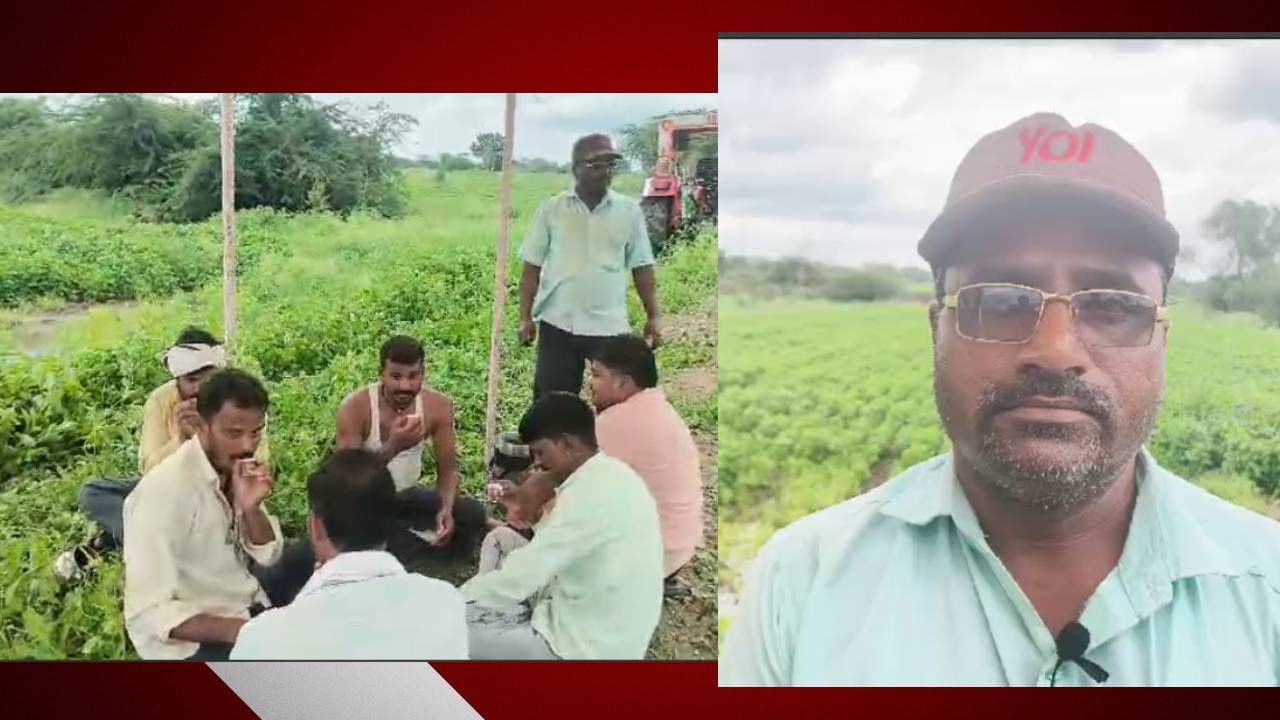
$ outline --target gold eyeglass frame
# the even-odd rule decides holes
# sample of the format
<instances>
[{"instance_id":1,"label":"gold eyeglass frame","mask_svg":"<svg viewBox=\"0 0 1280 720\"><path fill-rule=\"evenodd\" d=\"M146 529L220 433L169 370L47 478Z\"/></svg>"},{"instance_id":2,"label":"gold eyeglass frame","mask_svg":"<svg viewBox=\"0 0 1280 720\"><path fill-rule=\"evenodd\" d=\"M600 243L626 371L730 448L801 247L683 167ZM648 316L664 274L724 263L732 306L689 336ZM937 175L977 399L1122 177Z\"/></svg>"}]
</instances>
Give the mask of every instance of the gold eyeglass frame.
<instances>
[{"instance_id":1,"label":"gold eyeglass frame","mask_svg":"<svg viewBox=\"0 0 1280 720\"><path fill-rule=\"evenodd\" d=\"M1073 322L1077 322L1076 311L1073 301L1075 296L1085 294L1101 292L1113 293L1141 298L1154 303L1156 311L1151 334L1146 343L1139 345L1107 345L1094 347L1146 347L1154 337L1155 326L1160 323L1165 323L1167 327L1172 327L1167 305L1159 304L1151 297L1142 293L1128 291L1097 288L1065 294L1049 293L1035 287L1013 283L976 283L960 287L955 293L944 295L942 302L942 307L958 311L958 297L961 292L974 288L996 288L1001 287L1028 290L1039 293L1042 297L1036 322L1026 339L1015 341L974 338L961 331L958 312L955 317L955 325L957 334L966 339L976 342L1011 345L1025 344L1033 338L1041 323L1046 306L1052 301L1061 301L1066 303Z\"/></svg>"}]
</instances>

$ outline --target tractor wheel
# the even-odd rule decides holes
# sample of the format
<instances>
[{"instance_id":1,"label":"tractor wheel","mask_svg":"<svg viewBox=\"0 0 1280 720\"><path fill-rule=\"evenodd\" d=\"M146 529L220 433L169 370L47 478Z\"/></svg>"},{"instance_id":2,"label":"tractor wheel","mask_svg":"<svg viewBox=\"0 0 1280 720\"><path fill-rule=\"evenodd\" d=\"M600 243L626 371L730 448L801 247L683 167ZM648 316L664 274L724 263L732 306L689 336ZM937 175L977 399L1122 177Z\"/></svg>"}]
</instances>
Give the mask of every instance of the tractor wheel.
<instances>
[{"instance_id":1,"label":"tractor wheel","mask_svg":"<svg viewBox=\"0 0 1280 720\"><path fill-rule=\"evenodd\" d=\"M672 207L672 199L668 197L643 198L641 206L644 213L650 242L655 256L659 255L665 248L669 239L669 225Z\"/></svg>"},{"instance_id":2,"label":"tractor wheel","mask_svg":"<svg viewBox=\"0 0 1280 720\"><path fill-rule=\"evenodd\" d=\"M705 196L704 205L701 209L702 217L709 219L714 223L718 215L718 157L704 158L698 161L696 173L705 190Z\"/></svg>"}]
</instances>

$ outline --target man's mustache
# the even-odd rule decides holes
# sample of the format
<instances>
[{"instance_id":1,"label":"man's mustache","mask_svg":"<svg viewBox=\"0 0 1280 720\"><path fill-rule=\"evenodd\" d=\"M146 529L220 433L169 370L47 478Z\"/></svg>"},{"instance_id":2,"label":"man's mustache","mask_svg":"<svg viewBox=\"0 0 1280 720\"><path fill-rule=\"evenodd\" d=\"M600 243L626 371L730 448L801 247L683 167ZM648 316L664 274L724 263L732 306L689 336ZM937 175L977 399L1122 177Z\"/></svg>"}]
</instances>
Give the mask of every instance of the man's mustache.
<instances>
[{"instance_id":1,"label":"man's mustache","mask_svg":"<svg viewBox=\"0 0 1280 720\"><path fill-rule=\"evenodd\" d=\"M1101 421L1109 420L1116 405L1108 395L1073 374L1038 369L1024 372L1020 383L1008 386L989 386L979 398L978 413L983 420L989 420L999 413L1025 404L1033 397L1067 398L1079 405L1080 409Z\"/></svg>"}]
</instances>

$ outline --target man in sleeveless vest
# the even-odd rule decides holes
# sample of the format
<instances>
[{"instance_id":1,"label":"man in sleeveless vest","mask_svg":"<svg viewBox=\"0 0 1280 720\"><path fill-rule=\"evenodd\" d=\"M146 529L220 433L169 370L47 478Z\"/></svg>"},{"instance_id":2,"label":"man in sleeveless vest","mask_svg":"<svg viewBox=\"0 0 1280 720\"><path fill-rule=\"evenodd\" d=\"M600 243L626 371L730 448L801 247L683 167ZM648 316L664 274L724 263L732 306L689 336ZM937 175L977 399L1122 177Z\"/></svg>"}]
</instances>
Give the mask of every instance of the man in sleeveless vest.
<instances>
[{"instance_id":1,"label":"man in sleeveless vest","mask_svg":"<svg viewBox=\"0 0 1280 720\"><path fill-rule=\"evenodd\" d=\"M457 558L470 557L485 529L486 511L481 501L458 496L459 481L454 411L452 399L424 385L425 350L419 341L404 335L390 338L381 348L379 381L350 394L341 404L337 421L337 448L342 449L364 448L384 462L393 479L399 501L397 527L417 537L410 546L433 554L438 552ZM435 460L437 482L434 490L421 485L423 453L429 439ZM404 531L394 534L393 551L404 547Z\"/></svg>"}]
</instances>

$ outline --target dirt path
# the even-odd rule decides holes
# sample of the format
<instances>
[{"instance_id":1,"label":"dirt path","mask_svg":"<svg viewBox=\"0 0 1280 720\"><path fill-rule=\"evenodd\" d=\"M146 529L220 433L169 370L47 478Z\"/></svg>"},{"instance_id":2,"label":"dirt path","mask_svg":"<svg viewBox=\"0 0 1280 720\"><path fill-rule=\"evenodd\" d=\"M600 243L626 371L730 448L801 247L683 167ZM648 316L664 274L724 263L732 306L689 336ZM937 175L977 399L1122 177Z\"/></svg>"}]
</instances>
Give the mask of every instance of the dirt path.
<instances>
[{"instance_id":1,"label":"dirt path","mask_svg":"<svg viewBox=\"0 0 1280 720\"><path fill-rule=\"evenodd\" d=\"M712 660L717 656L717 600L716 595L717 559L717 439L714 432L694 432L694 439L699 449L704 499L704 540L692 561L676 574L677 582L688 591L679 597L665 600L662 618L649 649L648 659ZM669 317L664 334L667 342L689 341L700 344L709 343L714 349L716 341L716 303L713 299L690 314ZM673 403L704 400L715 395L717 388L715 360L709 364L682 370L663 380L663 385Z\"/></svg>"},{"instance_id":2,"label":"dirt path","mask_svg":"<svg viewBox=\"0 0 1280 720\"><path fill-rule=\"evenodd\" d=\"M649 659L715 659L717 652L716 548L717 544L717 445L715 436L697 432L694 437L700 452L704 490L704 544L697 551L692 562L677 573L677 580L689 590L682 598L665 600L662 619L648 654Z\"/></svg>"},{"instance_id":3,"label":"dirt path","mask_svg":"<svg viewBox=\"0 0 1280 720\"><path fill-rule=\"evenodd\" d=\"M697 400L701 400L713 395L717 392L717 379L714 369L700 367L688 369L678 372L666 383L668 391L674 396Z\"/></svg>"}]
</instances>

